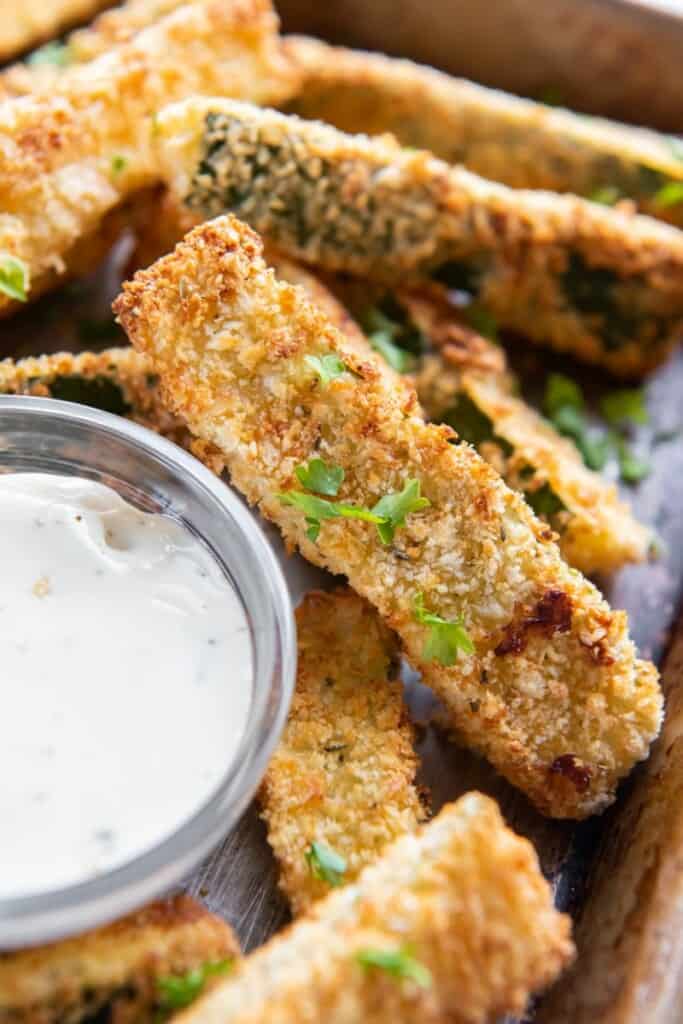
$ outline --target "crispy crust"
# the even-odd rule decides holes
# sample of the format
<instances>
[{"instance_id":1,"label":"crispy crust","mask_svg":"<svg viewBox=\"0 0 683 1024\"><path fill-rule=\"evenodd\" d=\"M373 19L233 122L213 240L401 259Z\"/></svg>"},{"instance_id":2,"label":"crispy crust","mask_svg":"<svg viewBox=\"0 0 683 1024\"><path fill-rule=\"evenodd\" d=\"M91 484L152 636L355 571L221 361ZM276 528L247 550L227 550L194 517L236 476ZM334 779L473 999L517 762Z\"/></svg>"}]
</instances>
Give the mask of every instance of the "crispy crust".
<instances>
[{"instance_id":1,"label":"crispy crust","mask_svg":"<svg viewBox=\"0 0 683 1024\"><path fill-rule=\"evenodd\" d=\"M52 0L48 3L43 0L23 0L23 3L3 4L2 17L0 24L0 64L33 47L61 31L69 25L86 19L108 5L108 0Z\"/></svg>"},{"instance_id":2,"label":"crispy crust","mask_svg":"<svg viewBox=\"0 0 683 1024\"><path fill-rule=\"evenodd\" d=\"M245 960L229 978L178 1019L184 1024L303 1024L362 1021L366 1024L418 1020L427 1024L483 1024L509 1011L522 1011L530 992L546 985L572 957L569 919L553 910L549 887L541 876L533 846L507 830L493 800L472 792L444 809L432 823L394 843L377 863L366 868L357 881L319 902L313 911ZM364 970L355 959L363 949L391 950L409 945L414 956L432 972L432 986L424 989L378 970Z\"/></svg>"},{"instance_id":3,"label":"crispy crust","mask_svg":"<svg viewBox=\"0 0 683 1024\"><path fill-rule=\"evenodd\" d=\"M297 610L298 664L296 690L280 745L270 763L261 790L262 815L268 827L268 839L280 866L280 884L297 916L330 891L328 882L315 878L304 858L313 841L321 842L347 860L342 882L350 882L396 838L415 829L427 816L414 783L417 761L413 748L413 731L395 670L399 652L397 642L371 607L347 588L330 593L310 592Z\"/></svg>"},{"instance_id":4,"label":"crispy crust","mask_svg":"<svg viewBox=\"0 0 683 1024\"><path fill-rule=\"evenodd\" d=\"M635 202L642 212L683 226L683 203L665 208L653 198L668 181L683 181L683 160L675 154L674 141L656 133L611 121L579 115L472 83L406 60L330 46L317 39L295 36L286 38L285 45L302 70L301 92L286 107L303 117L324 120L347 132L393 133L403 145L429 150L449 163L462 163L478 174L516 188L546 189L591 197L599 188L616 187L622 196Z\"/></svg>"},{"instance_id":5,"label":"crispy crust","mask_svg":"<svg viewBox=\"0 0 683 1024\"><path fill-rule=\"evenodd\" d=\"M31 290L37 290L42 276L63 274L66 257L77 241L98 229L103 216L135 191L158 182L159 173L150 142L155 111L170 100L197 93L236 94L260 101L287 94L292 86L292 67L281 55L277 34L277 20L267 0L204 0L182 7L101 57L69 72L58 91L10 100L0 105L0 250L19 257L28 265ZM0 294L0 313L15 306L8 297Z\"/></svg>"},{"instance_id":6,"label":"crispy crust","mask_svg":"<svg viewBox=\"0 0 683 1024\"><path fill-rule=\"evenodd\" d=\"M550 815L580 817L601 809L613 799L615 785L646 752L660 725L661 700L655 667L636 660L624 612L612 612L593 586L563 563L546 527L469 446L452 444L453 431L421 422L370 361L362 362L346 341L295 287L279 283L264 265L259 238L233 217L224 217L195 229L176 250L126 285L114 308L136 348L151 358L169 408L182 417L201 442L225 459L234 482L311 562L346 575L356 591L370 600L400 636L408 657L446 703L462 735ZM344 468L346 476L338 499L367 507L416 477L432 506L409 518L387 547L370 524L344 518L323 521L317 542L309 539L303 513L279 501L278 493L298 487L294 469L315 455ZM416 621L413 603L422 592L426 608L451 622L461 615L476 647L448 668L423 656L430 629ZM322 389L304 357L336 353L350 369Z\"/></svg>"},{"instance_id":7,"label":"crispy crust","mask_svg":"<svg viewBox=\"0 0 683 1024\"><path fill-rule=\"evenodd\" d=\"M550 997L539 1018L545 1024L640 1024L646 1021L661 1024L675 1024L681 1019L683 962L683 624L679 621L676 636L661 676L667 698L667 712L663 729L646 769L607 830L601 849L595 860L596 870L579 920L577 939L580 955L575 969Z\"/></svg>"},{"instance_id":8,"label":"crispy crust","mask_svg":"<svg viewBox=\"0 0 683 1024\"><path fill-rule=\"evenodd\" d=\"M425 152L402 150L391 137L348 136L329 126L234 102L193 98L170 108L159 117L157 138L168 181L179 198L206 217L233 211L290 255L324 267L392 283L443 273L476 296L481 304L495 314L500 325L623 374L640 373L664 359L683 331L683 233L649 218L629 215L572 196L510 189L441 162Z\"/></svg>"},{"instance_id":9,"label":"crispy crust","mask_svg":"<svg viewBox=\"0 0 683 1024\"><path fill-rule=\"evenodd\" d=\"M107 1005L116 1024L153 1022L158 997L157 980L166 976L181 975L206 963L239 956L239 945L231 927L184 894L154 903L114 923L77 937L41 947L0 955L0 1024L79 1024Z\"/></svg>"}]
</instances>

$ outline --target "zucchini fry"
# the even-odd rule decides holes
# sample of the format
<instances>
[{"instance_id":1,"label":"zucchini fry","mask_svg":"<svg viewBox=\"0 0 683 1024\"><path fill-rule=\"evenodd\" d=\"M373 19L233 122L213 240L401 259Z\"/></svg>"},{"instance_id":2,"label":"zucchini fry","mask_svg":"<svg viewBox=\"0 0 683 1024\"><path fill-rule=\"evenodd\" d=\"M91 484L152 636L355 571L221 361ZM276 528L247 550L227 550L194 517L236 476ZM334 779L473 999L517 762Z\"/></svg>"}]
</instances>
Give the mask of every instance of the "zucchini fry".
<instances>
[{"instance_id":1,"label":"zucchini fry","mask_svg":"<svg viewBox=\"0 0 683 1024\"><path fill-rule=\"evenodd\" d=\"M468 445L455 445L451 429L424 423L371 361L359 359L355 350L298 289L280 282L264 264L259 237L231 216L196 227L174 251L127 284L113 307L135 347L147 355L160 378L163 398L202 443L225 459L235 485L280 528L287 542L315 564L347 576L355 591L370 600L401 639L408 657L446 704L461 735L547 813L578 818L603 808L613 799L616 784L646 752L660 725L661 700L655 667L636 660L624 612L612 612L594 587L562 561L551 532ZM336 478L335 504L316 497L295 472L315 457L324 461Z\"/></svg>"},{"instance_id":2,"label":"zucchini fry","mask_svg":"<svg viewBox=\"0 0 683 1024\"><path fill-rule=\"evenodd\" d=\"M606 830L590 888L579 919L577 942L580 954L575 969L549 998L539 1017L546 1024L673 1024L681 1019L683 962L683 623L680 619L663 671L662 681L667 700L667 711L662 733L642 775Z\"/></svg>"},{"instance_id":3,"label":"zucchini fry","mask_svg":"<svg viewBox=\"0 0 683 1024\"><path fill-rule=\"evenodd\" d=\"M268 827L268 839L280 866L280 884L297 916L336 884L351 882L393 840L415 829L427 817L414 783L417 761L413 748L413 730L409 721L400 681L395 678L399 652L396 640L369 605L347 588L330 593L309 592L297 610L298 662L296 691L280 744L268 767L261 792L262 815ZM329 850L338 869L327 868L324 859Z\"/></svg>"},{"instance_id":4,"label":"zucchini fry","mask_svg":"<svg viewBox=\"0 0 683 1024\"><path fill-rule=\"evenodd\" d=\"M293 72L279 49L276 18L267 0L230 0L224 4L206 0L182 7L103 56L67 73L60 90L8 100L0 105L0 265L6 270L8 259L21 260L21 285L31 299L46 281L63 274L70 251L79 240L96 231L106 214L135 192L158 183L159 171L151 143L155 111L170 99L194 93L236 93L258 101L289 93ZM17 306L5 289L0 289L0 314Z\"/></svg>"},{"instance_id":5,"label":"zucchini fry","mask_svg":"<svg viewBox=\"0 0 683 1024\"><path fill-rule=\"evenodd\" d=\"M285 39L288 52L302 67L302 90L286 107L304 118L322 119L347 132L374 134L392 132L403 145L428 150L449 163L462 163L477 174L516 188L538 189L631 200L640 211L683 227L683 201L667 202L667 185L683 182L683 140L600 118L582 116L450 76L423 65L382 55L329 46L320 40L296 36Z\"/></svg>"},{"instance_id":6,"label":"zucchini fry","mask_svg":"<svg viewBox=\"0 0 683 1024\"><path fill-rule=\"evenodd\" d=\"M314 910L239 964L236 971L180 1018L183 1024L299 1024L359 1022L366 1024L417 1020L430 1024L447 1020L457 1024L483 1024L505 1013L522 1011L530 993L551 982L572 956L569 919L555 911L531 844L507 830L494 801L473 792L445 808L433 822L395 842L374 865L368 866L356 881L318 903Z\"/></svg>"},{"instance_id":7,"label":"zucchini fry","mask_svg":"<svg viewBox=\"0 0 683 1024\"><path fill-rule=\"evenodd\" d=\"M3 4L0 32L0 63L7 61L58 33L76 22L85 20L108 5L108 0L52 0L48 3L43 0L25 0L21 3Z\"/></svg>"},{"instance_id":8,"label":"zucchini fry","mask_svg":"<svg viewBox=\"0 0 683 1024\"><path fill-rule=\"evenodd\" d=\"M641 373L662 360L683 333L683 232L649 218L628 215L572 196L510 189L441 162L426 152L403 150L389 137L348 136L329 126L230 101L194 98L173 106L159 117L157 139L167 178L178 198L205 217L232 211L292 257L388 284L434 276L454 289L466 290L495 315L499 325L622 374Z\"/></svg>"},{"instance_id":9,"label":"zucchini fry","mask_svg":"<svg viewBox=\"0 0 683 1024\"><path fill-rule=\"evenodd\" d=\"M80 936L45 946L0 955L0 1024L80 1024L107 1008L109 1021L153 1024L164 1007L164 979L181 979L193 971L198 992L204 975L210 985L240 955L239 946L231 927L184 894L154 903L118 921Z\"/></svg>"},{"instance_id":10,"label":"zucchini fry","mask_svg":"<svg viewBox=\"0 0 683 1024\"><path fill-rule=\"evenodd\" d=\"M121 5L100 15L89 25L70 33L64 44L57 44L53 54L45 54L45 59L40 59L41 55L34 55L26 61L11 65L0 74L0 97L5 98L29 94L57 86L65 70L94 59L112 48L130 40L135 34L189 1L187 0L129 0Z\"/></svg>"}]
</instances>

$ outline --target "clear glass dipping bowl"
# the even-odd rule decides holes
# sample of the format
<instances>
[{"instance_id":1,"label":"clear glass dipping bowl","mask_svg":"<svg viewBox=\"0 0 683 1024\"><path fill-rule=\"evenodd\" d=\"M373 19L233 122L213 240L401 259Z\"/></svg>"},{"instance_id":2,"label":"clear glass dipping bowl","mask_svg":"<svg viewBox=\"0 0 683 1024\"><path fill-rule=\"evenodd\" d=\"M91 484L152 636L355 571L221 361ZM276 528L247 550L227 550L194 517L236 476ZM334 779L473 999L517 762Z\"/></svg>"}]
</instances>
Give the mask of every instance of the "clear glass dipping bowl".
<instances>
[{"instance_id":1,"label":"clear glass dipping bowl","mask_svg":"<svg viewBox=\"0 0 683 1024\"><path fill-rule=\"evenodd\" d=\"M226 485L189 454L150 431L124 419L85 406L49 399L1 396L0 401L0 472L25 471L78 475L105 483L142 510L169 514L197 533L213 552L241 598L250 627L254 668L251 705L244 737L217 790L176 832L130 862L86 881L62 889L0 900L0 951L41 943L90 928L123 914L174 886L227 834L250 802L281 732L291 697L296 665L295 629L290 598L279 564L252 514ZM49 835L35 835L36 852L49 848ZM6 702L1 711L6 725L11 726Z\"/></svg>"}]
</instances>

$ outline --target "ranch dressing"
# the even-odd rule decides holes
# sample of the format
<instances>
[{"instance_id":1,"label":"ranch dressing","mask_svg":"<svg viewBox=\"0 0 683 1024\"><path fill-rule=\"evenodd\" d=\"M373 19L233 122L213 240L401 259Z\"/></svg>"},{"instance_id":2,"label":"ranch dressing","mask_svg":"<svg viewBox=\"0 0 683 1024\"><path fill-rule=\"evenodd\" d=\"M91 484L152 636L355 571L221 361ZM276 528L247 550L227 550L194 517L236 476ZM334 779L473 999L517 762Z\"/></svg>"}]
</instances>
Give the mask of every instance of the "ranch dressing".
<instances>
[{"instance_id":1,"label":"ranch dressing","mask_svg":"<svg viewBox=\"0 0 683 1024\"><path fill-rule=\"evenodd\" d=\"M139 512L107 486L84 479L43 474L14 473L0 476L0 636L2 643L0 686L0 898L56 889L88 878L126 862L171 834L212 794L231 763L245 729L251 698L252 660L248 622L236 592L208 551L186 528L164 516Z\"/></svg>"}]
</instances>

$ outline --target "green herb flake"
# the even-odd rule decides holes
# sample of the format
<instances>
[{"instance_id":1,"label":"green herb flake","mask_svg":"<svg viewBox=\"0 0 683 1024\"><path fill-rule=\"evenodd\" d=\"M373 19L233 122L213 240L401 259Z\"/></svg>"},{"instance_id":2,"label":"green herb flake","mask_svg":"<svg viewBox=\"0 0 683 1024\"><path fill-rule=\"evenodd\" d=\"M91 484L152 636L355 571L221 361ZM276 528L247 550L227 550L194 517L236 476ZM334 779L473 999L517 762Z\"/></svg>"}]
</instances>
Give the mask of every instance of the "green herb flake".
<instances>
[{"instance_id":1,"label":"green herb flake","mask_svg":"<svg viewBox=\"0 0 683 1024\"><path fill-rule=\"evenodd\" d=\"M368 339L372 348L395 370L399 373L407 373L414 367L414 357L409 353L405 351L395 344L388 332L378 331L369 335Z\"/></svg>"},{"instance_id":2,"label":"green herb flake","mask_svg":"<svg viewBox=\"0 0 683 1024\"><path fill-rule=\"evenodd\" d=\"M611 437L617 456L621 480L628 485L635 485L639 483L649 475L652 467L648 461L635 455L627 441L620 435L615 433Z\"/></svg>"},{"instance_id":3,"label":"green herb flake","mask_svg":"<svg viewBox=\"0 0 683 1024\"><path fill-rule=\"evenodd\" d=\"M618 187L608 185L599 187L589 194L587 198L592 202L607 206L614 206L622 197L622 193Z\"/></svg>"},{"instance_id":4,"label":"green herb flake","mask_svg":"<svg viewBox=\"0 0 683 1024\"><path fill-rule=\"evenodd\" d=\"M118 175L125 169L128 163L128 159L124 155L117 154L112 157L111 162L111 170L113 175Z\"/></svg>"},{"instance_id":5,"label":"green herb flake","mask_svg":"<svg viewBox=\"0 0 683 1024\"><path fill-rule=\"evenodd\" d=\"M378 525L382 523L382 519L367 509L342 503L331 502L322 498L296 491L278 493L277 497L282 503L296 507L304 512L307 525L307 537L312 541L316 541L319 535L321 522L325 520L343 517L363 520Z\"/></svg>"},{"instance_id":6,"label":"green herb flake","mask_svg":"<svg viewBox=\"0 0 683 1024\"><path fill-rule=\"evenodd\" d=\"M367 309L361 317L361 324L373 349L378 352L393 369L400 373L409 372L415 366L415 355L424 348L421 334L407 318L401 306L387 298L382 304L388 308L389 313L379 306L373 306Z\"/></svg>"},{"instance_id":7,"label":"green herb flake","mask_svg":"<svg viewBox=\"0 0 683 1024\"><path fill-rule=\"evenodd\" d=\"M347 862L343 857L326 845L320 842L314 841L304 855L313 877L328 884L333 887L337 887L343 884L343 876L347 868Z\"/></svg>"},{"instance_id":8,"label":"green herb flake","mask_svg":"<svg viewBox=\"0 0 683 1024\"><path fill-rule=\"evenodd\" d=\"M648 412L646 407L644 389L625 389L616 391L603 396L600 402L600 411L607 422L613 425L628 423L643 425L648 422Z\"/></svg>"},{"instance_id":9,"label":"green herb flake","mask_svg":"<svg viewBox=\"0 0 683 1024\"><path fill-rule=\"evenodd\" d=\"M332 381L340 376L348 370L345 364L335 353L331 353L322 356L310 355L305 355L305 361L309 367L313 369L318 376L323 386L327 386Z\"/></svg>"},{"instance_id":10,"label":"green herb flake","mask_svg":"<svg viewBox=\"0 0 683 1024\"><path fill-rule=\"evenodd\" d=\"M329 465L319 458L310 459L308 464L299 466L295 472L298 480L306 489L318 494L330 496L336 496L345 477L344 469L340 466Z\"/></svg>"},{"instance_id":11,"label":"green herb flake","mask_svg":"<svg viewBox=\"0 0 683 1024\"><path fill-rule=\"evenodd\" d=\"M386 950L370 948L360 950L356 954L356 960L366 970L379 969L396 978L410 980L422 988L429 988L432 983L432 976L427 967L415 958L408 946L393 950Z\"/></svg>"},{"instance_id":12,"label":"green herb flake","mask_svg":"<svg viewBox=\"0 0 683 1024\"><path fill-rule=\"evenodd\" d=\"M670 181L661 187L653 197L654 204L661 209L666 209L677 205L683 202L683 182L677 181Z\"/></svg>"},{"instance_id":13,"label":"green herb flake","mask_svg":"<svg viewBox=\"0 0 683 1024\"><path fill-rule=\"evenodd\" d=\"M450 666L456 662L459 650L468 655L474 653L474 645L464 625L464 620L460 616L453 622L449 622L437 614L425 610L422 592L415 596L413 608L416 621L429 628L430 634L423 649L422 656L427 661L436 661L445 666Z\"/></svg>"},{"instance_id":14,"label":"green herb flake","mask_svg":"<svg viewBox=\"0 0 683 1024\"><path fill-rule=\"evenodd\" d=\"M208 980L213 977L228 974L234 964L234 958L227 958L216 962L210 962L189 971L183 975L163 977L157 980L158 1000L159 1010L167 1012L174 1011L189 1006L202 992Z\"/></svg>"},{"instance_id":15,"label":"green herb flake","mask_svg":"<svg viewBox=\"0 0 683 1024\"><path fill-rule=\"evenodd\" d=\"M27 265L20 259L7 253L0 253L0 291L9 297L21 302L27 302L27 297L29 273Z\"/></svg>"},{"instance_id":16,"label":"green herb flake","mask_svg":"<svg viewBox=\"0 0 683 1024\"><path fill-rule=\"evenodd\" d=\"M381 517L383 521L376 526L383 544L392 543L396 529L405 525L406 517L410 514L431 506L431 502L425 497L421 495L421 485L418 479L409 479L401 492L386 495L380 499L372 509L373 513Z\"/></svg>"},{"instance_id":17,"label":"green herb flake","mask_svg":"<svg viewBox=\"0 0 683 1024\"><path fill-rule=\"evenodd\" d=\"M59 67L67 67L71 62L72 58L68 44L56 40L49 42L32 52L28 57L26 61L27 65L34 67L48 65Z\"/></svg>"},{"instance_id":18,"label":"green herb flake","mask_svg":"<svg viewBox=\"0 0 683 1024\"><path fill-rule=\"evenodd\" d=\"M591 431L584 413L584 399L580 387L568 377L560 374L551 374L547 382L543 405L544 410L560 433L573 440L580 452L586 465L593 470L600 470L605 467L610 447L609 440L605 436Z\"/></svg>"},{"instance_id":19,"label":"green herb flake","mask_svg":"<svg viewBox=\"0 0 683 1024\"><path fill-rule=\"evenodd\" d=\"M567 406L583 410L584 400L581 389L577 383L563 374L553 373L548 377L543 403L544 409L551 418L562 408Z\"/></svg>"}]
</instances>

